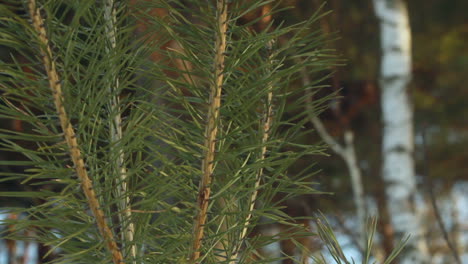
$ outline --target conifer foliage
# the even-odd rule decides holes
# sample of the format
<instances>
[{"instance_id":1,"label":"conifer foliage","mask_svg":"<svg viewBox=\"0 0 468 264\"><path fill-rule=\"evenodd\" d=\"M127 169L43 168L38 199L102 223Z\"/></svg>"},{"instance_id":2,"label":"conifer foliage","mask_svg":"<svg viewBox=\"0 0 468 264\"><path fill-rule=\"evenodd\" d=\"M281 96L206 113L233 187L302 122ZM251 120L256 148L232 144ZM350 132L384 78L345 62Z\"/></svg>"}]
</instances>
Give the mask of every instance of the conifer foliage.
<instances>
[{"instance_id":1,"label":"conifer foliage","mask_svg":"<svg viewBox=\"0 0 468 264\"><path fill-rule=\"evenodd\" d=\"M315 193L310 181L310 167L297 174L288 172L298 159L320 154L322 149L316 146L301 145L296 139L310 133L303 127L304 90L289 88L304 66L313 71L325 70L334 61L321 47L324 38L310 29L318 14L299 24L286 26L278 22L269 22L260 33L251 27L270 13L246 22L239 19L273 1L218 1L175 0L135 1L97 1L23 1L5 0L0 6L0 45L10 53L1 63L0 92L0 117L5 124L22 123L1 129L0 149L16 154L0 163L10 169L2 171L2 181L8 184L18 183L21 189L1 192L1 196L25 199L29 202L7 210L22 217L9 221L16 229L8 235L17 240L32 240L47 246L56 263L246 263L254 257L267 263L272 260L259 253L264 246L282 239L311 235L308 230L280 211L281 201L297 195ZM256 226L273 222L288 223L293 231L273 237L254 237L248 236Z\"/></svg>"}]
</instances>

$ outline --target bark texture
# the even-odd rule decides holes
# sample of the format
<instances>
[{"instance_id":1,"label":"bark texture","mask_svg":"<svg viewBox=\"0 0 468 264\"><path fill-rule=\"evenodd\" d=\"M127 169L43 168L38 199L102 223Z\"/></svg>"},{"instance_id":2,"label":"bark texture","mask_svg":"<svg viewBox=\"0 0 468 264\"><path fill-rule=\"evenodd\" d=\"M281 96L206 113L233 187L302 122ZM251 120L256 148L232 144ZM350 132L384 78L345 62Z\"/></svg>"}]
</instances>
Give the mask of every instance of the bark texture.
<instances>
[{"instance_id":1,"label":"bark texture","mask_svg":"<svg viewBox=\"0 0 468 264\"><path fill-rule=\"evenodd\" d=\"M87 200L89 206L97 224L100 233L106 245L109 252L111 253L114 264L123 264L125 263L120 249L117 244L113 233L106 220L107 217L102 209L94 188L91 177L89 176L76 134L71 122L68 114L65 108L64 99L64 95L62 89L62 83L59 77L55 62L53 59L52 49L49 42L43 19L37 6L35 0L29 0L28 7L31 18L32 26L38 36L38 42L40 46L40 51L42 55L43 64L45 68L54 100L54 104L58 115L65 140L69 149L69 154L74 166L77 176L81 183L82 190Z\"/></svg>"},{"instance_id":2,"label":"bark texture","mask_svg":"<svg viewBox=\"0 0 468 264\"><path fill-rule=\"evenodd\" d=\"M382 54L380 84L381 90L381 104L383 129L382 150L383 160L382 173L386 188L386 193L388 201L388 208L397 241L401 240L410 234L410 238L400 258L400 264L412 264L429 263L427 246L424 236L424 230L421 219L415 209L414 198L416 191L416 184L413 154L414 149L413 128L413 114L407 89L408 84L411 78L411 36L407 8L405 3L401 0L373 0L376 14L380 21Z\"/></svg>"},{"instance_id":3,"label":"bark texture","mask_svg":"<svg viewBox=\"0 0 468 264\"><path fill-rule=\"evenodd\" d=\"M206 130L205 133L205 143L204 158L202 162L202 178L200 183L197 203L198 211L195 221L194 228L194 237L190 261L192 263L201 263L200 257L201 253L202 242L204 235L204 227L206 223L208 215L208 210L211 192L211 186L213 179L216 145L221 103L221 96L224 80L225 54L227 47L227 40L226 38L228 26L228 8L227 1L223 0L217 0L217 32L216 36L214 64L215 72L215 83L212 84L211 88Z\"/></svg>"}]
</instances>

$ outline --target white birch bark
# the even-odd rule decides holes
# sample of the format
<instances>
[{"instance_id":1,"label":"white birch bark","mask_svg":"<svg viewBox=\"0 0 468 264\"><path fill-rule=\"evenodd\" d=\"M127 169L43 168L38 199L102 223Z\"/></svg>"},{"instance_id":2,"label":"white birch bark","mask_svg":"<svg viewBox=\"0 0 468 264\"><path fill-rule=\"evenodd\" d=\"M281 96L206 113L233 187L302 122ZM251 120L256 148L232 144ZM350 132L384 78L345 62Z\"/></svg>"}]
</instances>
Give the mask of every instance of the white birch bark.
<instances>
[{"instance_id":1,"label":"white birch bark","mask_svg":"<svg viewBox=\"0 0 468 264\"><path fill-rule=\"evenodd\" d=\"M382 170L388 202L388 208L397 242L409 235L412 235L400 257L400 264L412 264L429 263L427 244L424 238L424 231L421 219L415 209L414 198L416 191L413 154L414 148L413 123L413 114L407 89L408 84L411 78L411 36L407 8L405 3L401 0L373 0L376 14L380 21L382 54L380 84L381 90L381 102L383 133L382 146Z\"/></svg>"}]
</instances>

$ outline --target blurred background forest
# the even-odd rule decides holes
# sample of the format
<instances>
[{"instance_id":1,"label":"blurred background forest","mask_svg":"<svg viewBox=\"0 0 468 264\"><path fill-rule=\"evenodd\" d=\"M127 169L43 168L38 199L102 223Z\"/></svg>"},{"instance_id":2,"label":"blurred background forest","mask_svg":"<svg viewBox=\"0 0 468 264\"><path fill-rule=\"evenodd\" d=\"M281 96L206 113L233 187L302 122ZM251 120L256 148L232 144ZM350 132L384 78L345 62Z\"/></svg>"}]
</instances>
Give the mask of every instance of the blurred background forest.
<instances>
[{"instance_id":1,"label":"blurred background forest","mask_svg":"<svg viewBox=\"0 0 468 264\"><path fill-rule=\"evenodd\" d=\"M463 263L468 263L468 215L467 154L466 148L467 142L466 99L468 95L466 84L468 80L468 25L464 11L468 6L468 1L417 1L407 1L412 41L412 79L408 87L414 111L415 159L415 172L417 184L416 206L421 214L425 228L432 263L456 263L444 239L436 214L440 214L449 239L453 241ZM325 9L333 11L321 20L322 31L336 33L337 39L330 44L345 61L343 66L335 68L335 72L328 82L330 86L321 91L336 91L341 98L329 102L328 109L320 117L329 133L340 143L346 131L353 131L357 162L361 172L366 206L371 215L380 215L379 233L383 252L392 236L392 229L387 212L385 189L382 179L382 123L381 118L379 76L381 54L379 28L372 1L347 1L331 0L326 2ZM334 192L331 196L321 195L313 208L325 212L333 218L337 230L342 230L344 236L348 236L350 244L354 244L352 237L356 237L355 231L359 229L355 221L355 209L349 171L340 156L330 150L330 156L316 161L322 170L318 177L322 190ZM299 7L291 17L298 18L306 16L311 9L315 9L322 1L287 1ZM431 202L432 198L436 200L439 212L435 212Z\"/></svg>"},{"instance_id":2,"label":"blurred background forest","mask_svg":"<svg viewBox=\"0 0 468 264\"><path fill-rule=\"evenodd\" d=\"M468 0L413 0L407 1L412 41L412 78L409 88L414 114L415 149L414 154L417 189L415 206L422 219L429 251L432 263L456 263L455 250L461 263L468 263L468 129L466 101L468 97L468 22L466 13ZM387 210L387 199L385 195L385 185L382 179L382 129L380 99L379 74L381 54L379 21L376 17L372 0L330 0L325 3L319 0L283 0L281 5L295 7L274 17L275 21L297 22L303 20L322 7L322 12L331 11L316 23L317 28L310 30L320 30L328 34L330 40L328 48L335 50L342 60L342 65L332 69L333 74L322 82L324 87L315 96L335 95L334 99L328 101L327 108L319 117L329 135L340 144L347 144L343 139L347 132L354 134L354 145L358 168L362 174L362 184L365 207L369 215L379 215L376 253L384 257L393 247L393 229ZM346 252L359 261L359 229L352 185L349 170L341 156L329 149L329 156L306 160L296 166L298 171L314 162L321 170L316 176L315 181L320 184L320 190L331 194L311 196L288 202L285 211L292 215L310 215L320 210L330 219ZM26 247L11 241L1 241L0 246L0 264L29 263L25 254L16 260L7 257L15 247ZM22 187L17 183L1 181L1 191L14 190ZM29 202L1 198L0 206L5 207ZM0 128L19 129L21 122L6 123L0 119ZM304 143L316 143L324 140L317 133L315 138L303 138ZM2 60L9 56L8 51L0 47L0 56ZM11 159L11 154L0 152L0 160ZM308 122L308 129L315 129L314 123ZM452 250L447 244L446 235L453 245ZM324 78L323 73L309 78ZM434 211L433 198L438 206ZM0 170L9 170L3 165ZM281 245L283 251L288 245ZM298 81L295 85L304 85ZM3 226L3 231L10 227Z\"/></svg>"}]
</instances>

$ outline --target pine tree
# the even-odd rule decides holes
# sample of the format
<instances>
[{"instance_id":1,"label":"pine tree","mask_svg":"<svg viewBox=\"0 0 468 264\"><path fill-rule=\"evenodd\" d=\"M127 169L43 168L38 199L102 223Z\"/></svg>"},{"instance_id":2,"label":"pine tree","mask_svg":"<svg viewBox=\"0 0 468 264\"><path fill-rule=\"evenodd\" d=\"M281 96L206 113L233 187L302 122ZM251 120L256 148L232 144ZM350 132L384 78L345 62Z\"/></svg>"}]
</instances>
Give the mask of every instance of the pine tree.
<instances>
[{"instance_id":1,"label":"pine tree","mask_svg":"<svg viewBox=\"0 0 468 264\"><path fill-rule=\"evenodd\" d=\"M6 122L21 122L21 129L1 129L1 150L22 155L0 163L13 169L2 173L4 183L20 182L22 190L2 192L3 197L26 198L32 205L11 207L6 210L21 217L8 221L16 228L9 234L11 239L35 241L50 248L48 254L56 254L55 263L247 263L254 254L267 264L274 260L257 252L265 246L280 240L313 234L281 211L281 202L295 196L315 193L310 180L314 169L308 168L293 176L289 171L298 159L323 153L321 147L300 144L296 139L310 132L304 128L303 89L292 90L289 84L299 77L301 69L324 70L333 63L333 57L321 48L324 38L310 29L319 13L299 24L288 26L272 22L259 32L250 29L261 17L246 23L239 23L242 16L272 1L136 1L132 7L126 1L26 1L22 4L12 0L0 5L1 18L0 23L1 45L9 50L10 58L2 62L0 84L1 94L0 117ZM278 222L292 226L289 231L270 237L248 237L253 228L268 222ZM137 37L135 25L143 25Z\"/></svg>"}]
</instances>

